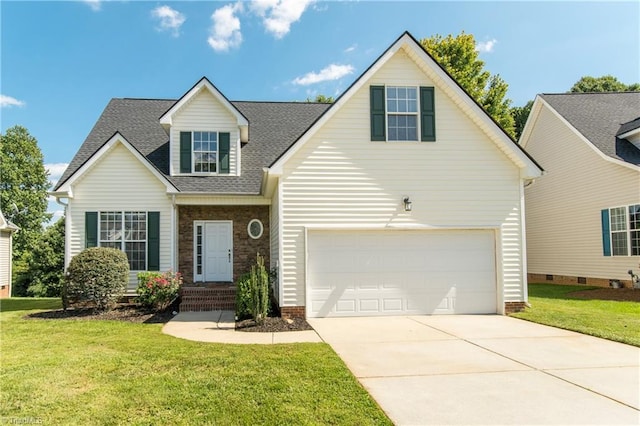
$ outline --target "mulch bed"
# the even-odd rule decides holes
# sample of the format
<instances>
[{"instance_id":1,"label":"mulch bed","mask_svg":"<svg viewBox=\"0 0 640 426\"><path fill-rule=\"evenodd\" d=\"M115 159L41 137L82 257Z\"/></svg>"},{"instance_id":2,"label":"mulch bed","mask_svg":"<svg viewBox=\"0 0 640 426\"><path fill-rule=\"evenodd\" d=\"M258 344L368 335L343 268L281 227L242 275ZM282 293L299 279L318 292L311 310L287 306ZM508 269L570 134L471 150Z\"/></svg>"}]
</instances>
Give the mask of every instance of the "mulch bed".
<instances>
[{"instance_id":1,"label":"mulch bed","mask_svg":"<svg viewBox=\"0 0 640 426\"><path fill-rule=\"evenodd\" d=\"M59 320L109 320L139 323L166 323L174 317L178 310L178 302L162 312L157 313L135 304L121 304L112 310L107 312L99 311L92 308L72 308L65 310L57 310L37 312L26 315L24 319ZM286 319L279 317L267 317L263 323L258 325L254 321L249 319L236 322L236 330L246 332L278 332L312 330L311 326L303 319L298 318L292 319Z\"/></svg>"},{"instance_id":2,"label":"mulch bed","mask_svg":"<svg viewBox=\"0 0 640 426\"><path fill-rule=\"evenodd\" d=\"M601 300L624 301L640 302L640 289L626 288L615 289L613 288L597 288L599 289L588 290L584 290L568 293L572 298L583 299L596 299Z\"/></svg>"},{"instance_id":3,"label":"mulch bed","mask_svg":"<svg viewBox=\"0 0 640 426\"><path fill-rule=\"evenodd\" d=\"M73 308L65 310L57 310L32 313L25 316L26 319L56 319L79 320L111 320L138 323L166 323L175 316L173 312L177 310L177 306L171 306L163 312L154 312L140 306L131 304L121 304L112 310L105 312L96 310L92 308Z\"/></svg>"},{"instance_id":4,"label":"mulch bed","mask_svg":"<svg viewBox=\"0 0 640 426\"><path fill-rule=\"evenodd\" d=\"M312 327L304 319L300 318L286 319L279 317L267 317L262 324L256 324L254 320L250 319L236 322L236 330L246 332L280 332L295 331L312 330Z\"/></svg>"}]
</instances>

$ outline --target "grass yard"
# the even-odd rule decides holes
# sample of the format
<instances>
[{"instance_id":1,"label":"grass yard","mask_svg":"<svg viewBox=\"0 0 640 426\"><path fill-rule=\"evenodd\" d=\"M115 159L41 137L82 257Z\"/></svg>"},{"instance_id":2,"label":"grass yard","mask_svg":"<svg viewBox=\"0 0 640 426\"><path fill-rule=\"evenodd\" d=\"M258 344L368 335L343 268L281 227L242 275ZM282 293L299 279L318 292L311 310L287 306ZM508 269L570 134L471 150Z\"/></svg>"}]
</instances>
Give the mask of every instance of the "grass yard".
<instances>
[{"instance_id":1,"label":"grass yard","mask_svg":"<svg viewBox=\"0 0 640 426\"><path fill-rule=\"evenodd\" d=\"M32 418L47 424L204 424L234 425L275 424L392 424L328 345L321 343L274 345L225 345L185 341L161 333L161 324L140 324L112 321L22 319L30 310L60 308L59 300L52 299L8 299L1 302L0 324L1 330L0 417L2 421Z\"/></svg>"},{"instance_id":2,"label":"grass yard","mask_svg":"<svg viewBox=\"0 0 640 426\"><path fill-rule=\"evenodd\" d=\"M532 306L523 312L512 314L511 316L539 323L553 326L628 344L640 347L640 303L632 301L616 301L591 299L587 300L580 298L572 297L572 292L594 289L598 287L590 287L570 285L538 284L529 284L529 301Z\"/></svg>"}]
</instances>

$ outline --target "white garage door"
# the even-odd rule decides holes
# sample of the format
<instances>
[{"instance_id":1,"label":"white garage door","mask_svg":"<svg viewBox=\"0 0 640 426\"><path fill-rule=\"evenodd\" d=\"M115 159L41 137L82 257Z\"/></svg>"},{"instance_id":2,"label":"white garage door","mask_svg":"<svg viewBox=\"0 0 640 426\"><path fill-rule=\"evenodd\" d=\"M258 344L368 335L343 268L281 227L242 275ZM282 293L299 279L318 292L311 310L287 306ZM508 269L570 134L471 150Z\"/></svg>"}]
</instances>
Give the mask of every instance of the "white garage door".
<instances>
[{"instance_id":1,"label":"white garage door","mask_svg":"<svg viewBox=\"0 0 640 426\"><path fill-rule=\"evenodd\" d=\"M411 314L454 314L493 313L497 312L494 232L489 231L308 231L307 314L311 317L344 316L365 316Z\"/></svg>"}]
</instances>

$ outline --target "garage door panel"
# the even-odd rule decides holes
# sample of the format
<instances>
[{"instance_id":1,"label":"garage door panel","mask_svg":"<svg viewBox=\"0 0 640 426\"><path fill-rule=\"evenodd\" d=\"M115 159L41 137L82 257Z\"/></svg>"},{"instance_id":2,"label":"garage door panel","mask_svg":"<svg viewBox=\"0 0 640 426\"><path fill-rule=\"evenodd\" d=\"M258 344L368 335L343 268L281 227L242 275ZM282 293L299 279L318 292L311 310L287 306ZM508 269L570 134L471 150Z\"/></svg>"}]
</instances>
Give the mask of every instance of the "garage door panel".
<instances>
[{"instance_id":1,"label":"garage door panel","mask_svg":"<svg viewBox=\"0 0 640 426\"><path fill-rule=\"evenodd\" d=\"M444 232L372 231L311 231L308 235L308 287L310 316L340 316L412 314L496 313L496 286L494 236L492 231L448 231Z\"/></svg>"}]
</instances>

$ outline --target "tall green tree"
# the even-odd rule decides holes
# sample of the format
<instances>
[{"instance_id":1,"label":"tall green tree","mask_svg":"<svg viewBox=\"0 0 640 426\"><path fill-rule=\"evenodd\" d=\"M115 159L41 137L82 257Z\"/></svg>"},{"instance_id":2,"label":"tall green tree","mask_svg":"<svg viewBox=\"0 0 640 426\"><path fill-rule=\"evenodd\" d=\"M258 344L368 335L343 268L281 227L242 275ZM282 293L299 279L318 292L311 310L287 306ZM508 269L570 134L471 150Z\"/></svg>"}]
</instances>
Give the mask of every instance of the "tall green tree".
<instances>
[{"instance_id":1,"label":"tall green tree","mask_svg":"<svg viewBox=\"0 0 640 426\"><path fill-rule=\"evenodd\" d=\"M640 90L640 83L635 83L628 85L620 81L615 77L611 75L605 75L600 77L584 76L577 81L569 90L570 93L604 92L615 92L636 91Z\"/></svg>"},{"instance_id":2,"label":"tall green tree","mask_svg":"<svg viewBox=\"0 0 640 426\"><path fill-rule=\"evenodd\" d=\"M28 130L21 126L15 126L8 129L4 135L0 135L0 206L6 218L21 228L14 236L13 256L14 294L20 296L26 295L26 279L18 279L18 276L28 270L30 251L34 249L43 231L43 224L50 219L51 215L47 213L47 190L49 189L48 174L44 167L42 153L35 138L29 134Z\"/></svg>"},{"instance_id":3,"label":"tall green tree","mask_svg":"<svg viewBox=\"0 0 640 426\"><path fill-rule=\"evenodd\" d=\"M29 254L28 269L22 278L28 281L27 295L37 297L60 297L64 276L65 229L65 219L63 216L53 225L47 228L37 244Z\"/></svg>"},{"instance_id":4,"label":"tall green tree","mask_svg":"<svg viewBox=\"0 0 640 426\"><path fill-rule=\"evenodd\" d=\"M420 40L421 44L447 71L505 130L509 135L514 136L514 122L510 108L511 100L506 97L508 85L498 74L492 75L485 67L485 63L479 57L474 36L463 32L457 36L449 35L445 37L438 35Z\"/></svg>"},{"instance_id":5,"label":"tall green tree","mask_svg":"<svg viewBox=\"0 0 640 426\"><path fill-rule=\"evenodd\" d=\"M511 108L511 113L513 117L514 121L514 129L517 140L521 135L533 105L533 101L531 100L521 107L515 107Z\"/></svg>"},{"instance_id":6,"label":"tall green tree","mask_svg":"<svg viewBox=\"0 0 640 426\"><path fill-rule=\"evenodd\" d=\"M20 231L14 235L14 253L21 254L26 250L32 249L34 243L42 233L44 223L50 219L51 215L47 213L47 192L49 188L48 173L44 167L42 153L35 138L29 134L28 130L21 126L15 126L8 129L4 135L0 135L0 205L6 217L15 224L20 227Z\"/></svg>"}]
</instances>

